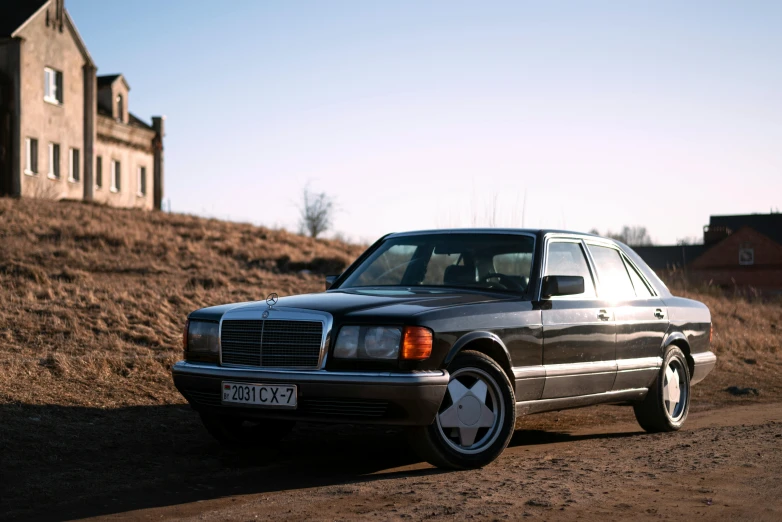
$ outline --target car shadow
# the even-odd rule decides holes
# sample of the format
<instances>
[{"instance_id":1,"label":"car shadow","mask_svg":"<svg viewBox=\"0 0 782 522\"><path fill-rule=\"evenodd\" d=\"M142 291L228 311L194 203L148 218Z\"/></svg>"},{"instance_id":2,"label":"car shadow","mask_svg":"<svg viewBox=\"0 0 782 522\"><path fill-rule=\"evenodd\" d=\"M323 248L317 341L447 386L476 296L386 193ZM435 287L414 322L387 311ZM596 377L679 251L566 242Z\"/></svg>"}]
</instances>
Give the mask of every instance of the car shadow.
<instances>
[{"instance_id":1,"label":"car shadow","mask_svg":"<svg viewBox=\"0 0 782 522\"><path fill-rule=\"evenodd\" d=\"M224 450L212 440L202 427L196 413L185 405L162 405L107 409L48 405L0 404L0 519L64 520L111 514L233 496L382 480L400 477L434 474L444 472L423 464L406 444L401 429L346 425L301 424L277 447L238 452ZM599 437L628 436L624 434L574 436L565 433L536 430L523 430L515 433L511 446L557 443Z\"/></svg>"}]
</instances>

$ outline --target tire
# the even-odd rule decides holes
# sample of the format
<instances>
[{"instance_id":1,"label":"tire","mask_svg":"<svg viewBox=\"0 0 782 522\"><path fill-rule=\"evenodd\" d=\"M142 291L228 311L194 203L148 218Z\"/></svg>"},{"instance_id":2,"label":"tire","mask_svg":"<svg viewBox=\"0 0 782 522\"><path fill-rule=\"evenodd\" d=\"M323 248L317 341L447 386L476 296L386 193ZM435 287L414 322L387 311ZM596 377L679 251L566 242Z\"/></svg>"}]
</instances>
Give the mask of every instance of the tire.
<instances>
[{"instance_id":1,"label":"tire","mask_svg":"<svg viewBox=\"0 0 782 522\"><path fill-rule=\"evenodd\" d=\"M201 420L208 433L213 437L224 447L236 449L252 447L261 447L266 444L270 444L278 442L283 438L293 429L295 422L282 420L246 420L238 417L201 413Z\"/></svg>"},{"instance_id":2,"label":"tire","mask_svg":"<svg viewBox=\"0 0 782 522\"><path fill-rule=\"evenodd\" d=\"M472 351L464 351L457 356L448 368L450 379L447 391L434 422L428 426L409 428L407 434L409 443L422 459L439 468L452 469L469 469L483 467L497 458L507 446L513 434L516 416L514 390L506 374L496 361L481 353Z\"/></svg>"},{"instance_id":3,"label":"tire","mask_svg":"<svg viewBox=\"0 0 782 522\"><path fill-rule=\"evenodd\" d=\"M680 429L688 415L690 403L690 375L686 357L679 347L670 345L667 349L658 375L643 401L634 405L634 411L637 421L644 430L651 433L676 431ZM675 403L670 399L678 399Z\"/></svg>"}]
</instances>

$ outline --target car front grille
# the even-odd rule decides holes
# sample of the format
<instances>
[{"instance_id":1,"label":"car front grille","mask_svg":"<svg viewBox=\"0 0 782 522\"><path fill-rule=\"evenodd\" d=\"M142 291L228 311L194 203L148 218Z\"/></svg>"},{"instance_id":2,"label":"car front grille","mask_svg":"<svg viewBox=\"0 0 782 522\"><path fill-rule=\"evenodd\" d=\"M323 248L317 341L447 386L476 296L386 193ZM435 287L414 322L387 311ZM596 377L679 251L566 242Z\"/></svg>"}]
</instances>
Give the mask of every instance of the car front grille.
<instances>
[{"instance_id":1,"label":"car front grille","mask_svg":"<svg viewBox=\"0 0 782 522\"><path fill-rule=\"evenodd\" d=\"M224 320L222 324L221 337L222 362L229 364L260 367L312 369L317 368L320 358L323 330L323 323L316 321L268 320Z\"/></svg>"},{"instance_id":2,"label":"car front grille","mask_svg":"<svg viewBox=\"0 0 782 522\"><path fill-rule=\"evenodd\" d=\"M220 406L222 403L219 389L215 391L210 391L187 389L183 393L188 401L197 405L216 406Z\"/></svg>"},{"instance_id":3,"label":"car front grille","mask_svg":"<svg viewBox=\"0 0 782 522\"><path fill-rule=\"evenodd\" d=\"M328 416L366 418L380 418L384 416L388 408L388 402L379 400L355 399L333 398L311 398L302 401L302 410L307 413L317 416Z\"/></svg>"}]
</instances>

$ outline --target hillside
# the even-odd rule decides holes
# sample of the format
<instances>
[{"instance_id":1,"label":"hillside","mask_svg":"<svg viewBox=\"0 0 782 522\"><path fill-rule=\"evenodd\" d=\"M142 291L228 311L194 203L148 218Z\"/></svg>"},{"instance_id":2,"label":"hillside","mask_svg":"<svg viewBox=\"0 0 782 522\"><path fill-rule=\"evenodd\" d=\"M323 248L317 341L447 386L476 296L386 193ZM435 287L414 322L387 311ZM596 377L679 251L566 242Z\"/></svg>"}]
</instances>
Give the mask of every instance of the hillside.
<instances>
[{"instance_id":1,"label":"hillside","mask_svg":"<svg viewBox=\"0 0 782 522\"><path fill-rule=\"evenodd\" d=\"M169 367L181 354L181 331L186 313L199 307L222 303L262 299L271 291L284 295L322 290L324 273L337 273L362 251L362 247L325 240L314 240L283 231L184 215L122 210L81 203L0 199L0 403L106 407L182 403L171 383ZM695 389L695 397L710 403L747 399L723 391L729 386L758 388L760 395L752 400L782 396L778 378L781 369L782 309L779 302L758 302L745 297L688 292L711 307L715 329L714 347L719 357L718 371Z\"/></svg>"},{"instance_id":2,"label":"hillside","mask_svg":"<svg viewBox=\"0 0 782 522\"><path fill-rule=\"evenodd\" d=\"M326 240L314 240L287 232L184 215L124 210L73 202L0 199L0 403L52 404L109 407L182 401L170 382L170 365L181 356L181 332L187 312L214 304L262 299L272 291L285 295L323 290L323 274L339 273L364 248Z\"/></svg>"}]
</instances>

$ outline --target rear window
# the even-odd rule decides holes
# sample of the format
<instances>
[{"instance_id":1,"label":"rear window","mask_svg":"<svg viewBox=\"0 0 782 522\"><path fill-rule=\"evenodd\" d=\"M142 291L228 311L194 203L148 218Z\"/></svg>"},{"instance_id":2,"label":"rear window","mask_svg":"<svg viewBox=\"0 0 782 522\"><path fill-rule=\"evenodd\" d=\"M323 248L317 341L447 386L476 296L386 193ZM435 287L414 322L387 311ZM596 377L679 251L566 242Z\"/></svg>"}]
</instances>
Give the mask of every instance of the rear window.
<instances>
[{"instance_id":1,"label":"rear window","mask_svg":"<svg viewBox=\"0 0 782 522\"><path fill-rule=\"evenodd\" d=\"M613 248L590 244L588 247L594 261L598 279L600 284L600 297L611 299L630 299L635 297L635 291L629 275L622 258L619 252Z\"/></svg>"}]
</instances>

